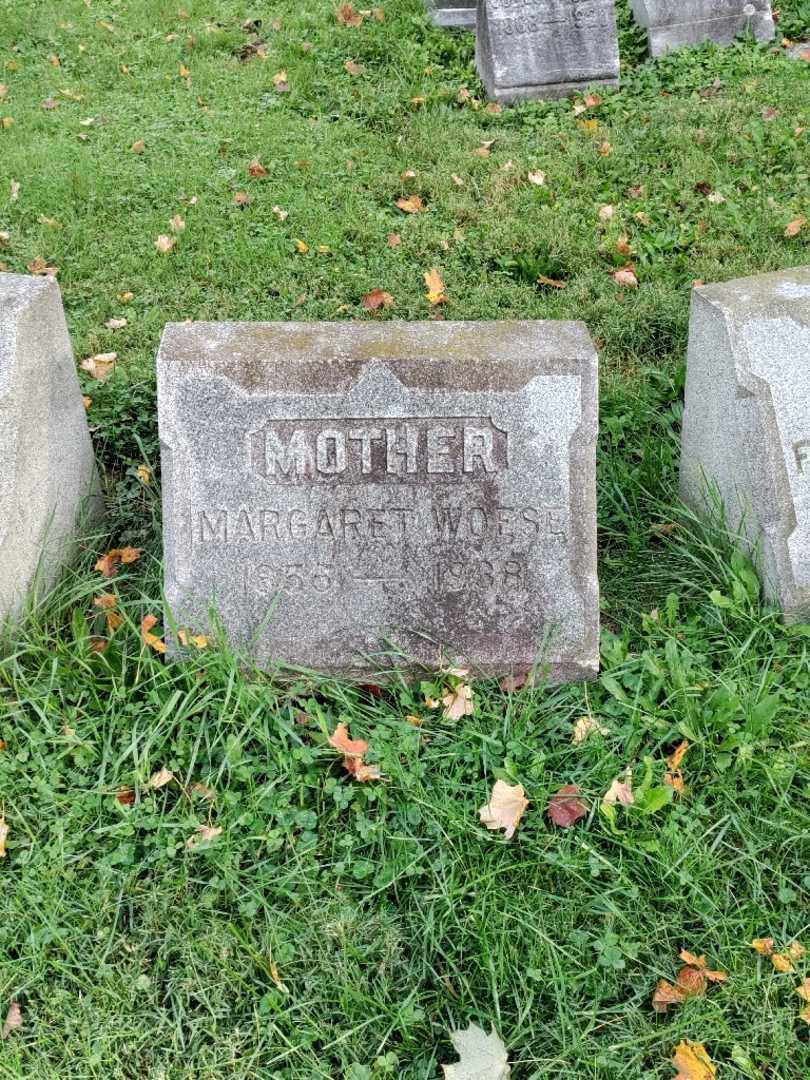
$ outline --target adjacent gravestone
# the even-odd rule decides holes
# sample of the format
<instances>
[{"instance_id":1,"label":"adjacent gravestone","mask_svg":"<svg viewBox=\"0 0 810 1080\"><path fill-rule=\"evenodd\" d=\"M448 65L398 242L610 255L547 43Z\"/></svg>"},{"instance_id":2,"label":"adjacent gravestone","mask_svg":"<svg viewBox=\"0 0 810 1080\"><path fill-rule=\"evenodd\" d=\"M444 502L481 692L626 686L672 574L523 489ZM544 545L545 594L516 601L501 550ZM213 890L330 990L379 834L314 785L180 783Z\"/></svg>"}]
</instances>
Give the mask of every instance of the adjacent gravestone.
<instances>
[{"instance_id":1,"label":"adjacent gravestone","mask_svg":"<svg viewBox=\"0 0 810 1080\"><path fill-rule=\"evenodd\" d=\"M58 285L50 279L0 273L0 623L19 614L33 585L49 587L74 552L77 528L96 517L100 509L95 462Z\"/></svg>"},{"instance_id":2,"label":"adjacent gravestone","mask_svg":"<svg viewBox=\"0 0 810 1080\"><path fill-rule=\"evenodd\" d=\"M438 666L443 657L491 674L526 671L535 665L554 682L593 677L598 653L598 596L595 537L595 444L597 421L597 358L587 330L581 323L523 322L485 323L372 323L188 324L166 326L158 357L159 419L162 446L167 600L178 628L205 629L215 608L231 640L266 665L279 662L362 678L389 667Z\"/></svg>"},{"instance_id":3,"label":"adjacent gravestone","mask_svg":"<svg viewBox=\"0 0 810 1080\"><path fill-rule=\"evenodd\" d=\"M476 18L477 0L429 0L428 7L431 18L435 25L447 29L476 30Z\"/></svg>"},{"instance_id":4,"label":"adjacent gravestone","mask_svg":"<svg viewBox=\"0 0 810 1080\"><path fill-rule=\"evenodd\" d=\"M810 266L695 289L692 306L682 453L682 493L686 502L699 511L711 510L722 500L727 523L735 530L743 529L758 557L767 595L778 602L789 617L810 616Z\"/></svg>"},{"instance_id":5,"label":"adjacent gravestone","mask_svg":"<svg viewBox=\"0 0 810 1080\"><path fill-rule=\"evenodd\" d=\"M480 76L491 99L505 103L537 98L560 98L592 84L617 85L619 76L619 55L614 0L478 0L476 59Z\"/></svg>"},{"instance_id":6,"label":"adjacent gravestone","mask_svg":"<svg viewBox=\"0 0 810 1080\"><path fill-rule=\"evenodd\" d=\"M650 54L655 57L680 46L701 44L708 39L722 45L731 44L740 33L751 32L758 40L765 41L774 38L775 28L770 0L631 0L632 9L638 24L647 29Z\"/></svg>"}]
</instances>

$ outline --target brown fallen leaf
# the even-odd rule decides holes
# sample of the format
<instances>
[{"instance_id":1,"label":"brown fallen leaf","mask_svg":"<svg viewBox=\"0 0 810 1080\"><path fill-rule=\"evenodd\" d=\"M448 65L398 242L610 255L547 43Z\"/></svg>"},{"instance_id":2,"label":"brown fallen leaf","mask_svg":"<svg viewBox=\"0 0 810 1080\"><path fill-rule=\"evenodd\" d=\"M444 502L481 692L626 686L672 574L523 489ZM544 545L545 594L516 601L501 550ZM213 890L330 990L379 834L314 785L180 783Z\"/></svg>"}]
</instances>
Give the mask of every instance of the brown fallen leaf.
<instances>
[{"instance_id":1,"label":"brown fallen leaf","mask_svg":"<svg viewBox=\"0 0 810 1080\"><path fill-rule=\"evenodd\" d=\"M233 197L233 204L238 207L242 208L250 205L255 201L254 196L246 192L237 191Z\"/></svg>"},{"instance_id":2,"label":"brown fallen leaf","mask_svg":"<svg viewBox=\"0 0 810 1080\"><path fill-rule=\"evenodd\" d=\"M697 955L683 948L679 954L684 963L701 971L705 979L711 982L719 983L727 980L727 974L721 971L708 969L705 955Z\"/></svg>"},{"instance_id":3,"label":"brown fallen leaf","mask_svg":"<svg viewBox=\"0 0 810 1080\"><path fill-rule=\"evenodd\" d=\"M681 768L682 763L690 745L687 740L683 740L671 755L666 758L670 770L665 774L664 779L665 784L672 787L678 794L684 794L686 787Z\"/></svg>"},{"instance_id":4,"label":"brown fallen leaf","mask_svg":"<svg viewBox=\"0 0 810 1080\"><path fill-rule=\"evenodd\" d=\"M336 21L343 26L356 27L361 25L364 20L364 15L356 11L351 3L346 3L339 8L335 13Z\"/></svg>"},{"instance_id":5,"label":"brown fallen leaf","mask_svg":"<svg viewBox=\"0 0 810 1080\"><path fill-rule=\"evenodd\" d=\"M563 787L550 799L547 812L552 822L559 827L566 828L573 826L588 813L588 806L582 799L578 798L581 790L575 785L571 784Z\"/></svg>"},{"instance_id":6,"label":"brown fallen leaf","mask_svg":"<svg viewBox=\"0 0 810 1080\"><path fill-rule=\"evenodd\" d=\"M197 825L195 834L188 838L185 845L188 850L195 850L204 844L209 844L224 832L222 827L206 825Z\"/></svg>"},{"instance_id":7,"label":"brown fallen leaf","mask_svg":"<svg viewBox=\"0 0 810 1080\"><path fill-rule=\"evenodd\" d=\"M703 1043L694 1043L686 1040L677 1045L673 1053L673 1065L678 1071L678 1075L674 1080L713 1080L717 1072L717 1067L711 1060Z\"/></svg>"},{"instance_id":8,"label":"brown fallen leaf","mask_svg":"<svg viewBox=\"0 0 810 1080\"><path fill-rule=\"evenodd\" d=\"M344 64L344 68L347 72L349 74L354 77L362 76L366 71L365 66L354 61L355 60L347 59Z\"/></svg>"},{"instance_id":9,"label":"brown fallen leaf","mask_svg":"<svg viewBox=\"0 0 810 1080\"><path fill-rule=\"evenodd\" d=\"M10 826L8 825L4 816L0 816L0 858L3 858L7 856L6 843L10 830Z\"/></svg>"},{"instance_id":10,"label":"brown fallen leaf","mask_svg":"<svg viewBox=\"0 0 810 1080\"><path fill-rule=\"evenodd\" d=\"M423 201L419 195L412 195L407 197L401 197L397 200L396 204L399 209L406 213L414 214L422 212L424 209Z\"/></svg>"},{"instance_id":11,"label":"brown fallen leaf","mask_svg":"<svg viewBox=\"0 0 810 1080\"><path fill-rule=\"evenodd\" d=\"M401 245L401 235L394 233L388 235L386 243L389 247L393 248L397 247Z\"/></svg>"},{"instance_id":12,"label":"brown fallen leaf","mask_svg":"<svg viewBox=\"0 0 810 1080\"><path fill-rule=\"evenodd\" d=\"M760 955L769 956L773 954L775 946L775 942L773 938L769 937L767 938L756 938L750 943L750 947L760 954Z\"/></svg>"},{"instance_id":13,"label":"brown fallen leaf","mask_svg":"<svg viewBox=\"0 0 810 1080\"><path fill-rule=\"evenodd\" d=\"M380 288L375 288L363 296L362 302L364 307L370 311L377 311L383 308L393 306L395 302L393 296L388 292Z\"/></svg>"},{"instance_id":14,"label":"brown fallen leaf","mask_svg":"<svg viewBox=\"0 0 810 1080\"><path fill-rule=\"evenodd\" d=\"M160 234L154 242L154 245L158 251L163 254L168 254L173 250L176 244L176 237L166 234Z\"/></svg>"},{"instance_id":15,"label":"brown fallen leaf","mask_svg":"<svg viewBox=\"0 0 810 1080\"><path fill-rule=\"evenodd\" d=\"M804 945L797 941L794 941L788 946L787 953L790 958L794 960L798 960L803 959L807 951Z\"/></svg>"},{"instance_id":16,"label":"brown fallen leaf","mask_svg":"<svg viewBox=\"0 0 810 1080\"><path fill-rule=\"evenodd\" d=\"M133 805L136 800L136 792L129 786L123 786L117 791L115 798L122 805Z\"/></svg>"},{"instance_id":17,"label":"brown fallen leaf","mask_svg":"<svg viewBox=\"0 0 810 1080\"><path fill-rule=\"evenodd\" d=\"M686 994L683 988L674 985L665 979L660 979L652 998L652 1005L654 1010L661 1014L666 1014L670 1006L682 1004L686 999Z\"/></svg>"},{"instance_id":18,"label":"brown fallen leaf","mask_svg":"<svg viewBox=\"0 0 810 1080\"><path fill-rule=\"evenodd\" d=\"M179 68L179 74L181 78L186 79L190 78L190 70L186 66L181 64Z\"/></svg>"},{"instance_id":19,"label":"brown fallen leaf","mask_svg":"<svg viewBox=\"0 0 810 1080\"><path fill-rule=\"evenodd\" d=\"M449 689L441 699L444 707L443 715L446 720L457 720L474 713L473 690L467 683L461 683Z\"/></svg>"},{"instance_id":20,"label":"brown fallen leaf","mask_svg":"<svg viewBox=\"0 0 810 1080\"><path fill-rule=\"evenodd\" d=\"M618 777L613 781L603 797L602 801L602 805L613 806L617 804L626 805L633 805L635 801L633 793L630 774L628 773L624 779Z\"/></svg>"},{"instance_id":21,"label":"brown fallen leaf","mask_svg":"<svg viewBox=\"0 0 810 1080\"><path fill-rule=\"evenodd\" d=\"M143 154L146 149L146 145L143 139L139 139L132 143L130 147L131 152L137 155Z\"/></svg>"},{"instance_id":22,"label":"brown fallen leaf","mask_svg":"<svg viewBox=\"0 0 810 1080\"><path fill-rule=\"evenodd\" d=\"M807 223L807 217L801 216L789 222L784 231L784 236L787 238L793 238L799 234Z\"/></svg>"},{"instance_id":23,"label":"brown fallen leaf","mask_svg":"<svg viewBox=\"0 0 810 1080\"><path fill-rule=\"evenodd\" d=\"M98 381L104 383L111 377L114 371L117 360L117 353L112 352L93 355L84 359L80 363L79 367Z\"/></svg>"},{"instance_id":24,"label":"brown fallen leaf","mask_svg":"<svg viewBox=\"0 0 810 1080\"><path fill-rule=\"evenodd\" d=\"M9 1007L6 1018L0 1031L0 1040L5 1040L13 1031L18 1030L23 1026L23 1021L21 1009L17 1002L12 1002Z\"/></svg>"},{"instance_id":25,"label":"brown fallen leaf","mask_svg":"<svg viewBox=\"0 0 810 1080\"><path fill-rule=\"evenodd\" d=\"M253 178L263 177L268 175L268 171L262 164L258 158L254 158L248 165L248 175Z\"/></svg>"},{"instance_id":26,"label":"brown fallen leaf","mask_svg":"<svg viewBox=\"0 0 810 1080\"><path fill-rule=\"evenodd\" d=\"M611 275L617 284L630 288L635 288L639 287L639 281L635 271L635 267L631 264L615 271Z\"/></svg>"},{"instance_id":27,"label":"brown fallen leaf","mask_svg":"<svg viewBox=\"0 0 810 1080\"><path fill-rule=\"evenodd\" d=\"M110 611L116 609L118 602L118 598L116 594L112 593L103 593L93 597L93 605L103 611Z\"/></svg>"},{"instance_id":28,"label":"brown fallen leaf","mask_svg":"<svg viewBox=\"0 0 810 1080\"><path fill-rule=\"evenodd\" d=\"M364 740L352 740L349 736L348 728L344 723L340 723L333 734L328 739L330 745L343 754L343 768L359 782L365 782L381 779L379 766L365 764L364 757L369 748L369 744Z\"/></svg>"},{"instance_id":29,"label":"brown fallen leaf","mask_svg":"<svg viewBox=\"0 0 810 1080\"><path fill-rule=\"evenodd\" d=\"M541 274L536 278L536 283L540 286L552 288L560 290L567 288L567 282L549 278Z\"/></svg>"},{"instance_id":30,"label":"brown fallen leaf","mask_svg":"<svg viewBox=\"0 0 810 1080\"><path fill-rule=\"evenodd\" d=\"M138 561L142 553L142 549L128 547L119 549L112 549L99 559L95 565L95 570L99 572L105 577L109 578L116 575L121 565L128 565Z\"/></svg>"},{"instance_id":31,"label":"brown fallen leaf","mask_svg":"<svg viewBox=\"0 0 810 1080\"><path fill-rule=\"evenodd\" d=\"M145 786L154 790L158 790L170 783L174 778L174 773L164 767L152 774L150 779Z\"/></svg>"},{"instance_id":32,"label":"brown fallen leaf","mask_svg":"<svg viewBox=\"0 0 810 1080\"><path fill-rule=\"evenodd\" d=\"M277 93L289 93L290 87L288 80L288 74L286 70L281 70L274 74L272 78L274 89Z\"/></svg>"},{"instance_id":33,"label":"brown fallen leaf","mask_svg":"<svg viewBox=\"0 0 810 1080\"><path fill-rule=\"evenodd\" d=\"M27 267L30 273L37 276L42 276L55 277L59 272L57 267L47 264L46 260L38 255Z\"/></svg>"},{"instance_id":34,"label":"brown fallen leaf","mask_svg":"<svg viewBox=\"0 0 810 1080\"><path fill-rule=\"evenodd\" d=\"M141 634L143 643L158 653L165 654L167 650L167 646L161 637L151 632L158 622L158 618L152 614L148 614L143 617L141 625Z\"/></svg>"},{"instance_id":35,"label":"brown fallen leaf","mask_svg":"<svg viewBox=\"0 0 810 1080\"><path fill-rule=\"evenodd\" d=\"M445 285L437 269L434 268L428 271L423 274L427 288L426 298L432 306L449 302L445 290Z\"/></svg>"},{"instance_id":36,"label":"brown fallen leaf","mask_svg":"<svg viewBox=\"0 0 810 1080\"><path fill-rule=\"evenodd\" d=\"M480 821L490 830L504 829L504 839L508 840L512 838L529 803L525 796L525 792L522 785L511 786L498 779L493 787L489 803L479 809Z\"/></svg>"}]
</instances>

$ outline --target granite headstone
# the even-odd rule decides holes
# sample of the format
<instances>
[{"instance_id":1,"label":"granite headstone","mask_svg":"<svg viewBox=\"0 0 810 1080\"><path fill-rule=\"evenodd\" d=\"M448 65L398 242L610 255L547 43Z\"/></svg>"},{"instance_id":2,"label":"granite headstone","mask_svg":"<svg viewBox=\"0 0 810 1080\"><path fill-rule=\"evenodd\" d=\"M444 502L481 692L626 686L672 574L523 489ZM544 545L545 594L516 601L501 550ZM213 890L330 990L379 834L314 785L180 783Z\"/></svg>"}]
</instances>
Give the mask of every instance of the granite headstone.
<instances>
[{"instance_id":1,"label":"granite headstone","mask_svg":"<svg viewBox=\"0 0 810 1080\"><path fill-rule=\"evenodd\" d=\"M428 10L435 25L445 29L476 30L476 18L477 0L428 0Z\"/></svg>"},{"instance_id":2,"label":"granite headstone","mask_svg":"<svg viewBox=\"0 0 810 1080\"><path fill-rule=\"evenodd\" d=\"M647 30L650 53L656 58L671 49L689 45L697 45L709 40L722 45L731 44L739 34L749 31L760 41L771 40L776 32L770 0L631 0L632 9L638 23Z\"/></svg>"},{"instance_id":3,"label":"granite headstone","mask_svg":"<svg viewBox=\"0 0 810 1080\"><path fill-rule=\"evenodd\" d=\"M699 512L723 509L728 526L743 533L757 557L767 596L780 604L788 617L810 617L810 266L702 287L694 290L691 315L681 473L683 499Z\"/></svg>"},{"instance_id":4,"label":"granite headstone","mask_svg":"<svg viewBox=\"0 0 810 1080\"><path fill-rule=\"evenodd\" d=\"M533 668L554 683L591 677L597 671L598 643L595 505L595 443L597 423L597 356L584 324L559 322L389 323L195 323L167 325L158 355L159 417L163 474L166 595L176 628L204 630L214 609L232 642L266 666L286 664L362 678L384 669L460 662L484 674L521 673Z\"/></svg>"},{"instance_id":5,"label":"granite headstone","mask_svg":"<svg viewBox=\"0 0 810 1080\"><path fill-rule=\"evenodd\" d=\"M505 103L537 98L560 98L593 85L617 85L619 77L619 52L614 0L478 0L476 59L480 76L491 99Z\"/></svg>"},{"instance_id":6,"label":"granite headstone","mask_svg":"<svg viewBox=\"0 0 810 1080\"><path fill-rule=\"evenodd\" d=\"M77 530L96 519L100 511L98 480L83 402L57 282L47 278L0 273L0 623L21 613L31 588L48 589L75 551Z\"/></svg>"}]
</instances>

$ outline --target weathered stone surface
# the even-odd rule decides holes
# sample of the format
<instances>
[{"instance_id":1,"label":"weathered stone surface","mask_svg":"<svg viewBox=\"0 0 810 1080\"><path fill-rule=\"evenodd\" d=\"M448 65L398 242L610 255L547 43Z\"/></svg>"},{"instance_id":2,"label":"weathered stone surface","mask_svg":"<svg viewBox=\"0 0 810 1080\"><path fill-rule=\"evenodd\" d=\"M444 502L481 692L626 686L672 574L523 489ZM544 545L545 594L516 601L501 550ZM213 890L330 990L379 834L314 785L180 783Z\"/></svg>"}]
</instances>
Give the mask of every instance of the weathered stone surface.
<instances>
[{"instance_id":1,"label":"weathered stone surface","mask_svg":"<svg viewBox=\"0 0 810 1080\"><path fill-rule=\"evenodd\" d=\"M537 98L560 98L592 84L618 85L619 55L614 0L478 0L476 59L480 76L491 99L506 103Z\"/></svg>"},{"instance_id":2,"label":"weathered stone surface","mask_svg":"<svg viewBox=\"0 0 810 1080\"><path fill-rule=\"evenodd\" d=\"M0 273L0 623L19 614L32 587L46 588L53 584L73 551L78 528L94 519L100 510L95 462L58 285L50 279Z\"/></svg>"},{"instance_id":3,"label":"weathered stone surface","mask_svg":"<svg viewBox=\"0 0 810 1080\"><path fill-rule=\"evenodd\" d=\"M477 0L428 0L428 9L432 20L437 26L448 29L476 30L476 18Z\"/></svg>"},{"instance_id":4,"label":"weathered stone surface","mask_svg":"<svg viewBox=\"0 0 810 1080\"><path fill-rule=\"evenodd\" d=\"M775 28L770 0L631 0L631 7L638 23L647 29L651 55L659 56L672 49L688 45L696 45L710 40L722 45L731 44L739 34L749 31L762 42L774 38Z\"/></svg>"},{"instance_id":5,"label":"weathered stone surface","mask_svg":"<svg viewBox=\"0 0 810 1080\"><path fill-rule=\"evenodd\" d=\"M683 499L697 510L713 509L721 499L729 527L746 535L757 556L767 595L779 603L788 616L810 616L810 266L698 288L693 292L683 437L681 479Z\"/></svg>"},{"instance_id":6,"label":"weathered stone surface","mask_svg":"<svg viewBox=\"0 0 810 1080\"><path fill-rule=\"evenodd\" d=\"M359 677L393 666L437 666L443 656L487 673L529 670L536 662L555 682L590 677L597 666L598 595L595 548L595 443L597 420L597 358L588 333L580 323L391 323L182 324L166 326L158 357L159 413L163 468L167 600L177 626L201 630L215 606L232 641L268 665L280 662Z\"/></svg>"}]
</instances>

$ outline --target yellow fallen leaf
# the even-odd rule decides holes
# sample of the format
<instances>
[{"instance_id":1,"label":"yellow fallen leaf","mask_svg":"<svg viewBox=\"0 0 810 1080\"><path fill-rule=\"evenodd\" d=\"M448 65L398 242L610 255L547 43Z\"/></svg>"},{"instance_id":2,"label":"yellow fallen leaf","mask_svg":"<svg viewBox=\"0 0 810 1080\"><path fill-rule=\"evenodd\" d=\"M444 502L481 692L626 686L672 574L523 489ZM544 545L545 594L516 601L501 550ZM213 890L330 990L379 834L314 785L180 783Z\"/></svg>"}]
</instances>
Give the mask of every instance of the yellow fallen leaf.
<instances>
[{"instance_id":1,"label":"yellow fallen leaf","mask_svg":"<svg viewBox=\"0 0 810 1080\"><path fill-rule=\"evenodd\" d=\"M431 305L437 305L443 303L447 303L448 299L445 292L445 286L438 270L434 268L424 273L424 279L427 286L427 299Z\"/></svg>"},{"instance_id":2,"label":"yellow fallen leaf","mask_svg":"<svg viewBox=\"0 0 810 1080\"><path fill-rule=\"evenodd\" d=\"M142 618L141 629L142 639L145 645L162 654L166 653L167 647L164 641L158 636L151 632L159 620L156 616L149 614Z\"/></svg>"},{"instance_id":3,"label":"yellow fallen leaf","mask_svg":"<svg viewBox=\"0 0 810 1080\"><path fill-rule=\"evenodd\" d=\"M294 239L294 244L297 252L301 254L307 254L309 251L309 245L304 241L300 239Z\"/></svg>"},{"instance_id":4,"label":"yellow fallen leaf","mask_svg":"<svg viewBox=\"0 0 810 1080\"><path fill-rule=\"evenodd\" d=\"M810 1003L810 977L806 977L800 986L796 988L796 992L803 1001Z\"/></svg>"},{"instance_id":5,"label":"yellow fallen leaf","mask_svg":"<svg viewBox=\"0 0 810 1080\"><path fill-rule=\"evenodd\" d=\"M10 831L10 827L6 822L5 817L0 816L0 858L6 857L7 853L6 848L6 841Z\"/></svg>"},{"instance_id":6,"label":"yellow fallen leaf","mask_svg":"<svg viewBox=\"0 0 810 1080\"><path fill-rule=\"evenodd\" d=\"M771 958L774 969L779 973L789 973L795 970L793 963L790 957L787 953L773 954Z\"/></svg>"},{"instance_id":7,"label":"yellow fallen leaf","mask_svg":"<svg viewBox=\"0 0 810 1080\"><path fill-rule=\"evenodd\" d=\"M511 786L498 779L493 787L489 803L479 809L480 821L490 830L504 829L505 840L511 839L515 832L523 815L529 804L522 785Z\"/></svg>"},{"instance_id":8,"label":"yellow fallen leaf","mask_svg":"<svg viewBox=\"0 0 810 1080\"><path fill-rule=\"evenodd\" d=\"M711 1060L703 1044L691 1042L687 1040L681 1042L675 1049L673 1056L673 1066L679 1070L676 1080L713 1080L717 1073L717 1067Z\"/></svg>"},{"instance_id":9,"label":"yellow fallen leaf","mask_svg":"<svg viewBox=\"0 0 810 1080\"><path fill-rule=\"evenodd\" d=\"M193 634L185 629L178 630L178 638L183 646L193 645L196 649L201 650L207 648L209 644L209 640L207 636L203 634Z\"/></svg>"},{"instance_id":10,"label":"yellow fallen leaf","mask_svg":"<svg viewBox=\"0 0 810 1080\"><path fill-rule=\"evenodd\" d=\"M150 486L153 480L153 472L147 465L143 464L137 467L136 472L137 477L144 486Z\"/></svg>"},{"instance_id":11,"label":"yellow fallen leaf","mask_svg":"<svg viewBox=\"0 0 810 1080\"><path fill-rule=\"evenodd\" d=\"M423 200L417 195L413 195L406 197L400 197L396 203L397 207L404 212L413 214L422 212L424 208Z\"/></svg>"},{"instance_id":12,"label":"yellow fallen leaf","mask_svg":"<svg viewBox=\"0 0 810 1080\"><path fill-rule=\"evenodd\" d=\"M789 957L793 960L800 960L805 956L807 951L804 945L797 941L793 941L786 951Z\"/></svg>"},{"instance_id":13,"label":"yellow fallen leaf","mask_svg":"<svg viewBox=\"0 0 810 1080\"><path fill-rule=\"evenodd\" d=\"M145 143L143 139L139 139L132 143L130 149L132 153L140 155L144 153L146 148Z\"/></svg>"},{"instance_id":14,"label":"yellow fallen leaf","mask_svg":"<svg viewBox=\"0 0 810 1080\"><path fill-rule=\"evenodd\" d=\"M104 383L111 377L114 371L117 359L117 354L116 352L98 354L85 358L80 363L80 368L89 374L98 381Z\"/></svg>"},{"instance_id":15,"label":"yellow fallen leaf","mask_svg":"<svg viewBox=\"0 0 810 1080\"><path fill-rule=\"evenodd\" d=\"M181 78L188 79L190 75L190 70L186 66L181 64L179 69L179 73Z\"/></svg>"},{"instance_id":16,"label":"yellow fallen leaf","mask_svg":"<svg viewBox=\"0 0 810 1080\"><path fill-rule=\"evenodd\" d=\"M572 743L579 744L585 741L591 733L596 733L603 736L609 735L608 729L602 725L598 719L590 715L584 715L575 722L572 735Z\"/></svg>"},{"instance_id":17,"label":"yellow fallen leaf","mask_svg":"<svg viewBox=\"0 0 810 1080\"><path fill-rule=\"evenodd\" d=\"M770 937L766 938L756 938L750 943L750 947L761 955L769 956L773 953L775 945L774 939Z\"/></svg>"},{"instance_id":18,"label":"yellow fallen leaf","mask_svg":"<svg viewBox=\"0 0 810 1080\"><path fill-rule=\"evenodd\" d=\"M122 564L127 565L136 562L140 557L143 550L130 547L118 549L112 549L99 559L95 565L95 569L107 578L115 576Z\"/></svg>"},{"instance_id":19,"label":"yellow fallen leaf","mask_svg":"<svg viewBox=\"0 0 810 1080\"><path fill-rule=\"evenodd\" d=\"M110 611L116 609L118 602L118 598L116 594L112 593L103 593L94 597L93 602L94 606L103 611Z\"/></svg>"},{"instance_id":20,"label":"yellow fallen leaf","mask_svg":"<svg viewBox=\"0 0 810 1080\"><path fill-rule=\"evenodd\" d=\"M272 81L275 86L279 86L288 82L288 74L286 70L280 70L272 76Z\"/></svg>"}]
</instances>

